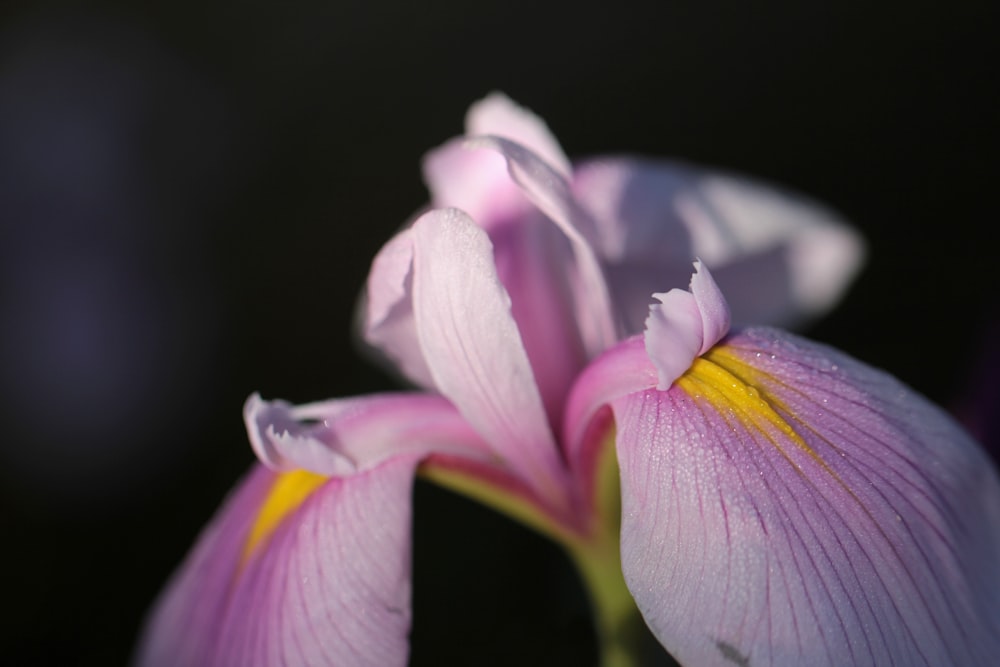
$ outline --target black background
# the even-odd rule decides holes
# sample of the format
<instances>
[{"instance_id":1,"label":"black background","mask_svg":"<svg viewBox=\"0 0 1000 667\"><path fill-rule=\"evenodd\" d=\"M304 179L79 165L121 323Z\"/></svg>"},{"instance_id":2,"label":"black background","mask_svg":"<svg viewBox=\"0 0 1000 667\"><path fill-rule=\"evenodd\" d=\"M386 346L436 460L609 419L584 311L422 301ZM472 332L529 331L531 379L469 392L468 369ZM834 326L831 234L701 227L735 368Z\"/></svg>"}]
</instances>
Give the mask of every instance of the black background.
<instances>
[{"instance_id":1,"label":"black background","mask_svg":"<svg viewBox=\"0 0 1000 667\"><path fill-rule=\"evenodd\" d=\"M418 170L422 153L458 133L466 106L493 89L502 90L546 119L570 156L625 152L670 157L742 171L799 189L835 206L858 226L870 243L870 263L840 306L807 333L889 371L969 419L997 396L980 362L998 328L994 247L997 165L997 33L988 3L699 3L373 2L300 2L5 4L0 11L0 585L3 607L0 664L106 665L126 663L143 614L204 523L253 458L241 424L241 405L252 391L297 402L390 389L395 383L358 354L352 334L354 303L375 251L427 199ZM582 595L562 554L533 535L462 500L420 485L416 494L414 664L589 664L594 648Z\"/></svg>"}]
</instances>

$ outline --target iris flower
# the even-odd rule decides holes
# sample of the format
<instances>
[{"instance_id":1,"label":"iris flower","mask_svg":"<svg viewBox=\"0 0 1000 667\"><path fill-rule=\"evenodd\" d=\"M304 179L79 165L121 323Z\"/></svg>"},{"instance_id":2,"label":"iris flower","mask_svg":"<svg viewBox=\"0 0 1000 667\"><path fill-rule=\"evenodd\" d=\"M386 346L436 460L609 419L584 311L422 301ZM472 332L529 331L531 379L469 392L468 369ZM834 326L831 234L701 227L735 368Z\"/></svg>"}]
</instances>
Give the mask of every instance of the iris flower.
<instances>
[{"instance_id":1,"label":"iris flower","mask_svg":"<svg viewBox=\"0 0 1000 667\"><path fill-rule=\"evenodd\" d=\"M474 106L467 119L469 136L433 151L424 164L434 206L388 242L372 263L364 312L364 336L420 390L293 405L252 396L244 409L250 440L260 460L210 523L152 611L136 657L139 665L398 665L407 662L410 621L411 491L417 475L481 501L552 538L567 549L590 593L605 664L633 665L630 625L641 616L659 642L683 665L985 665L1000 654L1000 489L996 472L977 445L940 410L893 378L839 352L774 328L729 326L755 316L774 323L821 310L835 300L858 262L860 243L834 216L816 205L755 184L678 165L608 157L572 167L541 120L496 94Z\"/></svg>"}]
</instances>

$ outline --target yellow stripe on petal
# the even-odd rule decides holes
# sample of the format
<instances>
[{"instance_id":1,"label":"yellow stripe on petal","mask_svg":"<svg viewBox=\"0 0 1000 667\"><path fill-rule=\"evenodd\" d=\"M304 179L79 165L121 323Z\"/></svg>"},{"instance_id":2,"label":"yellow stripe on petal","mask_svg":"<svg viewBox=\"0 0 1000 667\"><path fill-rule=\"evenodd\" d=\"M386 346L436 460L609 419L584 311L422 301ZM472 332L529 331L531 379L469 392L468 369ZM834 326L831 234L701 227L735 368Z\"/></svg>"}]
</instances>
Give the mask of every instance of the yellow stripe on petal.
<instances>
[{"instance_id":1,"label":"yellow stripe on petal","mask_svg":"<svg viewBox=\"0 0 1000 667\"><path fill-rule=\"evenodd\" d=\"M802 469L782 447L780 440L786 440L812 459L824 469L836 477L819 455L772 406L773 399L764 395L752 384L755 374L761 372L750 367L723 346L716 346L706 354L696 359L690 368L676 383L689 395L702 397L719 409L728 408L731 415L747 428L762 433L795 468Z\"/></svg>"},{"instance_id":2,"label":"yellow stripe on petal","mask_svg":"<svg viewBox=\"0 0 1000 667\"><path fill-rule=\"evenodd\" d=\"M303 502L329 478L310 472L301 470L278 474L266 498L260 508L241 557L241 565L247 562L256 550L267 541L285 517L301 506Z\"/></svg>"}]
</instances>

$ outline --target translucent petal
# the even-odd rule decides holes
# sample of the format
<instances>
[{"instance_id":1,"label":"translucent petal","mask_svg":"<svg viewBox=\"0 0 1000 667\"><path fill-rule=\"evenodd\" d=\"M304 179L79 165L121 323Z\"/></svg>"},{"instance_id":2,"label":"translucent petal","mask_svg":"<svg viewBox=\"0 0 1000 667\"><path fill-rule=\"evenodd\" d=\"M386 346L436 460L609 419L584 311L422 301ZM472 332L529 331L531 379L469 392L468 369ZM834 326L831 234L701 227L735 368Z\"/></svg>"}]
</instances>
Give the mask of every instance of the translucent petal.
<instances>
[{"instance_id":1,"label":"translucent petal","mask_svg":"<svg viewBox=\"0 0 1000 667\"><path fill-rule=\"evenodd\" d=\"M602 260L616 305L623 312L627 334L640 331L650 293L686 283L689 263L697 255L708 265L733 308L733 320L739 324L790 324L826 311L842 294L864 261L864 242L836 213L802 196L747 179L677 163L628 158L602 157L577 165L572 186L576 199L588 210L597 227L591 240Z\"/></svg>"}]
</instances>

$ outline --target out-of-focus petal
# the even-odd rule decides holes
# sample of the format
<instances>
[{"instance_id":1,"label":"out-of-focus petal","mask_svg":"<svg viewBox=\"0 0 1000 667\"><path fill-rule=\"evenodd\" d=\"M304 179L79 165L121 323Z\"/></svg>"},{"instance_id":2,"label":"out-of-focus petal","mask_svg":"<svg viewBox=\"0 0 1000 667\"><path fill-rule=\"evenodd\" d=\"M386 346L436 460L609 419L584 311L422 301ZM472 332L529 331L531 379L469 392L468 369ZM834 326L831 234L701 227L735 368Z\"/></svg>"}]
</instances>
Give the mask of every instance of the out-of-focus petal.
<instances>
[{"instance_id":1,"label":"out-of-focus petal","mask_svg":"<svg viewBox=\"0 0 1000 667\"><path fill-rule=\"evenodd\" d=\"M506 162L494 151L472 148L459 137L426 154L423 163L424 178L431 192L432 207L456 207L465 211L491 234L495 225L511 221L530 212L530 205L508 175ZM571 173L570 163L555 138L541 119L500 93L494 93L470 106L465 122L465 136L490 135L501 136L524 146L538 155L567 180Z\"/></svg>"},{"instance_id":2,"label":"out-of-focus petal","mask_svg":"<svg viewBox=\"0 0 1000 667\"><path fill-rule=\"evenodd\" d=\"M407 659L410 622L410 497L417 456L397 457L349 478L332 478L317 489L246 559L243 552L257 512L280 475L258 470L219 513L169 587L152 618L137 662L144 667L164 665L266 666L277 665L404 665Z\"/></svg>"},{"instance_id":3,"label":"out-of-focus petal","mask_svg":"<svg viewBox=\"0 0 1000 667\"><path fill-rule=\"evenodd\" d=\"M560 228L569 240L573 251L572 261L563 268L574 283L572 292L577 320L588 354L592 357L609 348L618 338L609 294L602 270L589 240L594 233L594 223L586 212L576 202L565 178L552 167L526 147L501 137L483 136L470 139L469 146L491 148L506 158L511 177L522 189L531 202Z\"/></svg>"},{"instance_id":4,"label":"out-of-focus petal","mask_svg":"<svg viewBox=\"0 0 1000 667\"><path fill-rule=\"evenodd\" d=\"M490 242L485 232L460 210L446 209L427 213L413 225L414 251L413 307L419 343L438 390L456 405L464 417L490 443L511 468L518 471L546 495L563 493L565 477L534 376L515 322L511 314L509 296L497 276Z\"/></svg>"},{"instance_id":5,"label":"out-of-focus petal","mask_svg":"<svg viewBox=\"0 0 1000 667\"><path fill-rule=\"evenodd\" d=\"M570 179L572 172L572 168L558 141L543 120L532 112L514 102L502 93L494 92L471 106L466 115L465 124L465 132L467 136L492 135L505 138L524 146L548 164L565 179Z\"/></svg>"},{"instance_id":6,"label":"out-of-focus petal","mask_svg":"<svg viewBox=\"0 0 1000 667\"><path fill-rule=\"evenodd\" d=\"M773 330L759 329L733 335L702 358L668 391L644 391L614 402L623 495L622 553L625 578L651 630L683 665L989 665L1000 650L1000 481L986 457L946 415L892 378L832 350Z\"/></svg>"},{"instance_id":7,"label":"out-of-focus petal","mask_svg":"<svg viewBox=\"0 0 1000 667\"><path fill-rule=\"evenodd\" d=\"M708 270L697 260L694 273L691 279L691 292L676 289L664 294L659 293L651 295L662 303L650 305L644 338L646 350L659 375L658 389L665 390L689 368L694 359L716 344L729 331L730 319L728 305Z\"/></svg>"},{"instance_id":8,"label":"out-of-focus petal","mask_svg":"<svg viewBox=\"0 0 1000 667\"><path fill-rule=\"evenodd\" d=\"M431 193L431 206L435 208L452 207L459 208L466 212L486 230L491 231L497 226L516 220L530 212L532 206L510 178L505 160L493 150L471 148L462 137L449 141L428 153L424 158L422 167L424 179Z\"/></svg>"},{"instance_id":9,"label":"out-of-focus petal","mask_svg":"<svg viewBox=\"0 0 1000 667\"><path fill-rule=\"evenodd\" d=\"M194 548L172 578L148 619L134 660L136 667L156 667L172 665L210 665L238 565L259 509L277 475L263 466L256 466L241 484L233 491L211 523L204 529Z\"/></svg>"},{"instance_id":10,"label":"out-of-focus petal","mask_svg":"<svg viewBox=\"0 0 1000 667\"><path fill-rule=\"evenodd\" d=\"M415 393L384 393L370 396L338 399L297 406L281 401L266 402L255 393L246 402L244 416L250 441L259 459L274 470L283 471L300 469L323 475L343 476L372 467L393 456L401 454L453 454L468 458L492 459L492 450L449 401L439 396Z\"/></svg>"},{"instance_id":11,"label":"out-of-focus petal","mask_svg":"<svg viewBox=\"0 0 1000 667\"><path fill-rule=\"evenodd\" d=\"M711 172L680 164L623 158L603 158L580 164L575 173L573 187L577 199L590 211L598 227L592 240L603 260L616 303L623 307L627 331L634 333L645 315L643 298L679 278L675 268L696 255L712 267L714 275L733 307L733 320L738 323L785 324L822 313L838 299L863 263L864 242L837 214L806 198L742 178Z\"/></svg>"}]
</instances>

